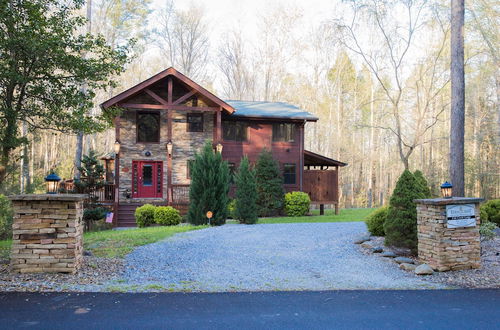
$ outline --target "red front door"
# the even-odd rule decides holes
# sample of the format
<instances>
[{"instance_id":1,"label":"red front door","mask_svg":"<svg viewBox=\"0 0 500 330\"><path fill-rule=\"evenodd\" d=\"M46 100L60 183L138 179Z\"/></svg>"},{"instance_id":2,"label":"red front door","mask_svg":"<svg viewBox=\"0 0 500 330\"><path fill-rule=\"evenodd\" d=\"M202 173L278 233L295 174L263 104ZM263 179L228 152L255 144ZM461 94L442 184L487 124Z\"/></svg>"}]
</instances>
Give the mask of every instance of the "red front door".
<instances>
[{"instance_id":1,"label":"red front door","mask_svg":"<svg viewBox=\"0 0 500 330\"><path fill-rule=\"evenodd\" d=\"M163 168L163 163L160 161L133 161L132 185L133 197L138 198L162 198Z\"/></svg>"}]
</instances>

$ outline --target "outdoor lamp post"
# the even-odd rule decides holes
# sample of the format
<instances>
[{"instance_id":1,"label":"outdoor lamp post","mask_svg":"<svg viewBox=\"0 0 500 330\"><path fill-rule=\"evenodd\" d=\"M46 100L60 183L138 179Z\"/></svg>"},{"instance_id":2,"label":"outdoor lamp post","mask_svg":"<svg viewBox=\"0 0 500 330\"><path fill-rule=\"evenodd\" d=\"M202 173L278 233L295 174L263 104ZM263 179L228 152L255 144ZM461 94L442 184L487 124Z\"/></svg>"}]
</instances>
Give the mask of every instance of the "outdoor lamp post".
<instances>
[{"instance_id":1,"label":"outdoor lamp post","mask_svg":"<svg viewBox=\"0 0 500 330\"><path fill-rule=\"evenodd\" d=\"M168 156L171 156L172 155L172 151L173 147L172 141L168 141L166 145Z\"/></svg>"},{"instance_id":2,"label":"outdoor lamp post","mask_svg":"<svg viewBox=\"0 0 500 330\"><path fill-rule=\"evenodd\" d=\"M121 145L119 141L115 141L114 146L114 150L116 155L118 155L120 151Z\"/></svg>"},{"instance_id":3,"label":"outdoor lamp post","mask_svg":"<svg viewBox=\"0 0 500 330\"><path fill-rule=\"evenodd\" d=\"M452 196L452 184L447 181L441 185L441 191L444 198L451 198Z\"/></svg>"},{"instance_id":4,"label":"outdoor lamp post","mask_svg":"<svg viewBox=\"0 0 500 330\"><path fill-rule=\"evenodd\" d=\"M47 176L44 179L46 183L46 190L48 194L55 194L59 191L58 190L59 181L61 181L61 179L54 171L50 171L52 172Z\"/></svg>"},{"instance_id":5,"label":"outdoor lamp post","mask_svg":"<svg viewBox=\"0 0 500 330\"><path fill-rule=\"evenodd\" d=\"M222 153L223 147L224 146L220 143L219 142L216 146L216 150L218 153Z\"/></svg>"}]
</instances>

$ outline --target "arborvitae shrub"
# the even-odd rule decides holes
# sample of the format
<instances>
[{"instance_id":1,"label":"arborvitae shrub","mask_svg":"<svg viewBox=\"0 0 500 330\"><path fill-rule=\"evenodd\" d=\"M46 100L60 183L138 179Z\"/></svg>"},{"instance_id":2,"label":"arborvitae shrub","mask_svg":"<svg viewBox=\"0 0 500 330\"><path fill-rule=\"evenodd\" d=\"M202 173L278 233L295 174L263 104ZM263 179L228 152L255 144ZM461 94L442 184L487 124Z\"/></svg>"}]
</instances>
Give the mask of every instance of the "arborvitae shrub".
<instances>
[{"instance_id":1,"label":"arborvitae shrub","mask_svg":"<svg viewBox=\"0 0 500 330\"><path fill-rule=\"evenodd\" d=\"M145 204L135 209L135 217L136 223L138 227L146 227L154 223L154 220L155 206L150 204Z\"/></svg>"},{"instance_id":2,"label":"arborvitae shrub","mask_svg":"<svg viewBox=\"0 0 500 330\"><path fill-rule=\"evenodd\" d=\"M431 191L429 187L428 183L422 172L420 170L416 170L414 173L415 178L417 181L419 185L424 197L422 198L431 198Z\"/></svg>"},{"instance_id":3,"label":"arborvitae shrub","mask_svg":"<svg viewBox=\"0 0 500 330\"><path fill-rule=\"evenodd\" d=\"M408 248L415 252L417 248L417 217L416 204L412 201L415 199L421 199L425 197L422 192L421 187L414 175L406 169L399 178L390 200L390 205L386 220L384 223L384 230L386 237L385 241L386 245Z\"/></svg>"},{"instance_id":4,"label":"arborvitae shrub","mask_svg":"<svg viewBox=\"0 0 500 330\"><path fill-rule=\"evenodd\" d=\"M283 208L284 197L283 180L277 161L273 158L271 153L265 149L260 154L255 167L256 175L256 183L258 196L257 203L260 216L269 216L278 215Z\"/></svg>"},{"instance_id":5,"label":"arborvitae shrub","mask_svg":"<svg viewBox=\"0 0 500 330\"><path fill-rule=\"evenodd\" d=\"M285 195L285 212L287 216L296 217L300 216L304 216L308 214L310 205L310 198L308 194L303 192L296 191L294 192L290 192Z\"/></svg>"},{"instance_id":6,"label":"arborvitae shrub","mask_svg":"<svg viewBox=\"0 0 500 330\"><path fill-rule=\"evenodd\" d=\"M387 217L388 212L389 208L386 206L377 209L370 214L365 220L365 222L370 233L375 236L385 236L384 227L384 223Z\"/></svg>"},{"instance_id":7,"label":"arborvitae shrub","mask_svg":"<svg viewBox=\"0 0 500 330\"><path fill-rule=\"evenodd\" d=\"M178 225L181 221L181 216L178 210L170 206L160 206L155 208L154 215L154 222L161 225L171 226L172 225Z\"/></svg>"},{"instance_id":8,"label":"arborvitae shrub","mask_svg":"<svg viewBox=\"0 0 500 330\"><path fill-rule=\"evenodd\" d=\"M235 216L241 223L250 224L254 224L258 221L257 194L255 172L250 166L247 156L242 158L242 159L236 175L236 187L237 185L236 195Z\"/></svg>"},{"instance_id":9,"label":"arborvitae shrub","mask_svg":"<svg viewBox=\"0 0 500 330\"><path fill-rule=\"evenodd\" d=\"M0 194L0 239L12 239L12 225L14 212L13 211L10 200L4 195Z\"/></svg>"},{"instance_id":10,"label":"arborvitae shrub","mask_svg":"<svg viewBox=\"0 0 500 330\"><path fill-rule=\"evenodd\" d=\"M495 200L490 200L481 205L480 210L480 218L482 223L487 222L487 221L492 222L500 226L500 199L493 199Z\"/></svg>"},{"instance_id":11,"label":"arborvitae shrub","mask_svg":"<svg viewBox=\"0 0 500 330\"><path fill-rule=\"evenodd\" d=\"M228 213L228 207L229 199L228 195L229 189L229 168L226 161L223 160L221 154L214 151L211 142L207 141L201 152L196 154L190 168L191 180L189 196L190 196L190 201L188 213L188 221L193 224L197 225L208 224L208 219L205 214L210 210L213 214L210 222L211 225L221 225L225 223Z\"/></svg>"}]
</instances>

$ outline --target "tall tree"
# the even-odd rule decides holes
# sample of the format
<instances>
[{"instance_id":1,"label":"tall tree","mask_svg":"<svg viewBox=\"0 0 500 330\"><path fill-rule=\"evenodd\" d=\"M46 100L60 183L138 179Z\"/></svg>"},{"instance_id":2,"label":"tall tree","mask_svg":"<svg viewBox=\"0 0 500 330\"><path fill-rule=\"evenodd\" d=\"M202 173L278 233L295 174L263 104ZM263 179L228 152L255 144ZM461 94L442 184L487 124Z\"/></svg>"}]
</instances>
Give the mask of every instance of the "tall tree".
<instances>
[{"instance_id":1,"label":"tall tree","mask_svg":"<svg viewBox=\"0 0 500 330\"><path fill-rule=\"evenodd\" d=\"M236 194L236 206L235 213L238 220L243 223L248 224L252 224L256 223L258 218L257 199L258 198L256 184L255 171L251 168L247 157L243 157L240 164L236 177L236 183L237 187Z\"/></svg>"},{"instance_id":2,"label":"tall tree","mask_svg":"<svg viewBox=\"0 0 500 330\"><path fill-rule=\"evenodd\" d=\"M464 64L464 0L451 0L451 114L450 137L450 178L454 187L453 192L453 196L465 196L464 164L465 160L464 151L465 121L465 87Z\"/></svg>"},{"instance_id":3,"label":"tall tree","mask_svg":"<svg viewBox=\"0 0 500 330\"><path fill-rule=\"evenodd\" d=\"M279 168L278 162L273 158L272 154L268 150L264 149L260 154L255 167L256 175L256 184L258 196L257 204L259 208L259 216L266 216L277 215L282 210L284 203L284 197L283 178Z\"/></svg>"},{"instance_id":4,"label":"tall tree","mask_svg":"<svg viewBox=\"0 0 500 330\"><path fill-rule=\"evenodd\" d=\"M102 130L108 126L114 114L108 112L96 117L87 116L87 111L92 105L92 101L96 90L104 89L116 83L108 77L123 72L127 57L125 48L113 50L106 45L103 37L94 37L88 34L77 34L78 29L85 24L85 19L73 13L84 5L82 1L62 2L55 0L23 0L19 1L3 1L0 6L0 97L1 101L0 106L0 185L5 181L10 157L14 149L26 143L27 139L19 135L19 124L25 122L29 129L49 129L74 133L78 131L91 132ZM89 88L85 94L81 89L84 83ZM90 55L86 58L81 56L82 52Z\"/></svg>"}]
</instances>

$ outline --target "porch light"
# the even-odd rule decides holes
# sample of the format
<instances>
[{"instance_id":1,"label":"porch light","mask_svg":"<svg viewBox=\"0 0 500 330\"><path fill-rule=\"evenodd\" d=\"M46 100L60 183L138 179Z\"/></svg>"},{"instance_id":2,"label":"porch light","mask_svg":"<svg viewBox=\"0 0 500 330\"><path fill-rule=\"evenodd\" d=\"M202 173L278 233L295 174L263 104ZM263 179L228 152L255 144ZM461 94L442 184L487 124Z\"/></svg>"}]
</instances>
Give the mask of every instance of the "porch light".
<instances>
[{"instance_id":1,"label":"porch light","mask_svg":"<svg viewBox=\"0 0 500 330\"><path fill-rule=\"evenodd\" d=\"M115 141L114 146L114 151L116 155L118 155L120 151L121 145L119 141Z\"/></svg>"},{"instance_id":2,"label":"porch light","mask_svg":"<svg viewBox=\"0 0 500 330\"><path fill-rule=\"evenodd\" d=\"M216 150L218 153L222 153L223 147L224 146L220 143L219 142L216 146Z\"/></svg>"},{"instance_id":3,"label":"porch light","mask_svg":"<svg viewBox=\"0 0 500 330\"><path fill-rule=\"evenodd\" d=\"M441 191L443 198L451 198L452 196L452 184L446 181L446 182L441 185Z\"/></svg>"},{"instance_id":4,"label":"porch light","mask_svg":"<svg viewBox=\"0 0 500 330\"><path fill-rule=\"evenodd\" d=\"M49 194L57 194L58 190L59 181L61 181L61 178L52 170L50 174L44 178L44 179L46 183L46 192Z\"/></svg>"},{"instance_id":5,"label":"porch light","mask_svg":"<svg viewBox=\"0 0 500 330\"><path fill-rule=\"evenodd\" d=\"M166 145L168 156L171 156L172 155L172 151L173 147L172 141L168 141Z\"/></svg>"}]
</instances>

